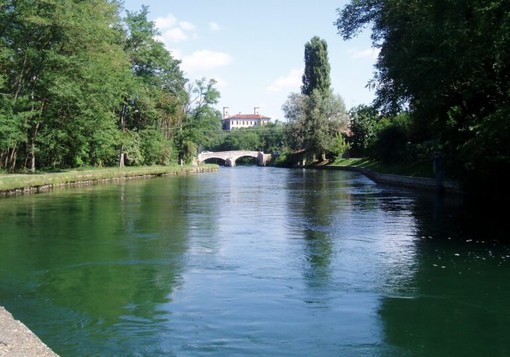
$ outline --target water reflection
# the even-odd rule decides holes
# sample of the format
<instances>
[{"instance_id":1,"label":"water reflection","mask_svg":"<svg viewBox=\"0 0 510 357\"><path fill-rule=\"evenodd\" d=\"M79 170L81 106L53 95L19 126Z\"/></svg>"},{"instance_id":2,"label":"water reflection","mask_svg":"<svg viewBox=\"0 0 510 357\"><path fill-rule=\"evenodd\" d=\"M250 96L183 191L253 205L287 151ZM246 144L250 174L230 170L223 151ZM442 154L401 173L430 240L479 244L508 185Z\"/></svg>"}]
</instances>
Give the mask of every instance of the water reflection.
<instances>
[{"instance_id":1,"label":"water reflection","mask_svg":"<svg viewBox=\"0 0 510 357\"><path fill-rule=\"evenodd\" d=\"M57 331L69 325L68 333L61 336L61 353L79 348L85 354L98 352L114 341L110 340L111 335L123 335L115 330L156 323L167 318L157 306L167 302L170 292L180 284L179 276L182 264L182 256L187 248L186 224L181 218L184 209L179 187L167 187L151 182L128 182L122 184L72 190L0 201L2 236L2 256L8 259L0 259L0 277L2 281L1 300L18 318L31 320L34 330L44 329L42 336L52 333L42 327L46 321L55 321L50 330ZM103 341L104 345L97 345L97 340ZM142 328L134 335L143 334ZM52 318L59 315L58 322Z\"/></svg>"},{"instance_id":2,"label":"water reflection","mask_svg":"<svg viewBox=\"0 0 510 357\"><path fill-rule=\"evenodd\" d=\"M287 180L288 209L289 215L288 217L290 226L294 226L294 230L300 232L305 243L305 251L303 255L303 273L308 282L314 284L318 284L329 279L330 277L331 260L333 252L333 242L330 238L332 214L336 209L330 205L333 201L329 195L327 178L319 172L302 170L297 172L291 178Z\"/></svg>"},{"instance_id":3,"label":"water reflection","mask_svg":"<svg viewBox=\"0 0 510 357\"><path fill-rule=\"evenodd\" d=\"M172 177L55 191L51 193L0 200L0 303L29 325L60 355L110 356L115 355L244 355L325 355L388 356L409 355L478 355L485 350L497 355L508 353L510 270L510 248L493 240L508 233L508 220L499 224L503 215L494 211L486 221L474 210L480 207L453 199L377 185L363 176L352 172L296 170L254 167L222 168L219 172L189 177Z\"/></svg>"}]
</instances>

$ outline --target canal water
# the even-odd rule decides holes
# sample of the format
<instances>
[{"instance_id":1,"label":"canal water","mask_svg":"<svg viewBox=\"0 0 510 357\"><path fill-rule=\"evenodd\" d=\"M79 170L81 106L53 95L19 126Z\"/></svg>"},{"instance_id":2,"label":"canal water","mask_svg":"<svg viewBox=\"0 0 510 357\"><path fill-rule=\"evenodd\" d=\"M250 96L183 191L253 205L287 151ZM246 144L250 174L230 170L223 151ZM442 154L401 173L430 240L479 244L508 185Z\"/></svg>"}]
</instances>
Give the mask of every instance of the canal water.
<instances>
[{"instance_id":1,"label":"canal water","mask_svg":"<svg viewBox=\"0 0 510 357\"><path fill-rule=\"evenodd\" d=\"M33 331L60 356L482 356L510 356L510 249L506 242L510 220L492 207L454 197L439 197L426 193L378 185L358 173L240 166L194 176L159 178L54 190L46 193L0 199L0 303Z\"/></svg>"}]
</instances>

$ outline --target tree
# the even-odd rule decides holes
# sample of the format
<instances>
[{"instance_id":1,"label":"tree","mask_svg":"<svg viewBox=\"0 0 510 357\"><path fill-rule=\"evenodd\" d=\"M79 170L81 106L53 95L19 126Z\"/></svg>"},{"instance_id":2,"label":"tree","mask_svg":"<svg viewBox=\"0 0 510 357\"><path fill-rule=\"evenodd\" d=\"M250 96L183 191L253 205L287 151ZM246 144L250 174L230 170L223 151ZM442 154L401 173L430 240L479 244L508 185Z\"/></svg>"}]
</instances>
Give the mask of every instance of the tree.
<instances>
[{"instance_id":1,"label":"tree","mask_svg":"<svg viewBox=\"0 0 510 357\"><path fill-rule=\"evenodd\" d=\"M471 161L475 158L462 150L474 147L468 143L491 142L480 137L485 135L500 137L505 124L501 122L500 128L491 120L510 108L510 36L510 14L507 0L495 0L490 2L445 0L428 2L426 6L419 2L405 2L394 0L355 0L340 10L336 25L344 39L350 39L366 26L371 25L373 44L381 49L376 68L375 84L377 89L375 105L385 114L395 114L408 109L413 120L412 139L416 141L440 141L445 155L465 178L498 176L502 171L510 169L510 159L504 147L495 150L493 154L500 158L495 166L480 165L480 161Z\"/></svg>"},{"instance_id":2,"label":"tree","mask_svg":"<svg viewBox=\"0 0 510 357\"><path fill-rule=\"evenodd\" d=\"M124 133L135 130L140 131L147 131L140 138L139 144L145 148L153 146L150 142L144 141L156 139L158 145L157 162L168 162L170 153L179 128L186 117L183 109L186 99L185 85L187 81L179 67L180 61L174 59L169 51L165 49L164 44L156 39L159 34L154 23L147 18L149 11L147 6L143 6L139 12L127 12L124 49L129 58L133 77L130 87L126 94L122 105L119 111L120 128ZM120 147L120 156L121 166L124 155L124 148L127 144L132 147L137 142L129 142L137 136L124 134ZM147 154L147 163L155 162L154 155L145 150L141 150ZM164 146L161 138L155 131L159 132L167 139ZM143 158L140 163L146 163Z\"/></svg>"},{"instance_id":3,"label":"tree","mask_svg":"<svg viewBox=\"0 0 510 357\"><path fill-rule=\"evenodd\" d=\"M334 96L331 88L330 69L326 41L315 36L305 44L304 58L305 66L302 82L301 92L302 98L296 97L295 103L298 107L287 112L294 112L299 119L294 121L294 128L298 131L294 133L302 136L302 146L314 161L319 154L324 161L327 152L330 148L336 135L347 126L348 119L342 97ZM299 141L294 139L290 141L296 143Z\"/></svg>"},{"instance_id":4,"label":"tree","mask_svg":"<svg viewBox=\"0 0 510 357\"><path fill-rule=\"evenodd\" d=\"M284 114L288 121L286 128L287 143L293 151L305 150L307 155L314 161L319 154L323 160L332 146L334 139L339 132L346 130L348 123L348 117L343 100L340 96L334 95L330 85L330 68L326 42L315 35L310 41L306 43L304 52L305 68L302 80L301 94L292 93L282 107Z\"/></svg>"},{"instance_id":5,"label":"tree","mask_svg":"<svg viewBox=\"0 0 510 357\"><path fill-rule=\"evenodd\" d=\"M260 136L256 129L252 128L242 128L231 131L225 139L225 141L223 144L223 150L249 150L247 151L258 150L262 145L262 141Z\"/></svg>"},{"instance_id":6,"label":"tree","mask_svg":"<svg viewBox=\"0 0 510 357\"><path fill-rule=\"evenodd\" d=\"M186 92L187 96L184 105L184 119L179 129L179 132L176 138L176 142L179 153L180 159L184 161L189 161L196 155L196 151L201 148L210 146L221 132L221 113L212 106L218 102L221 93L215 88L216 82L214 79L209 79L203 78L187 85Z\"/></svg>"},{"instance_id":7,"label":"tree","mask_svg":"<svg viewBox=\"0 0 510 357\"><path fill-rule=\"evenodd\" d=\"M367 155L369 146L374 139L375 133L375 129L379 115L374 107L365 105L359 105L349 111L350 120L349 133L347 140L350 145L351 156L356 157L362 157Z\"/></svg>"},{"instance_id":8,"label":"tree","mask_svg":"<svg viewBox=\"0 0 510 357\"><path fill-rule=\"evenodd\" d=\"M313 161L319 156L324 160L327 153L331 149L334 140L338 134L346 131L349 123L349 118L347 114L343 100L339 95L333 95L331 92L324 96L316 88L309 97L302 94L292 93L282 108L287 121L285 132L289 146L293 151L305 150Z\"/></svg>"},{"instance_id":9,"label":"tree","mask_svg":"<svg viewBox=\"0 0 510 357\"><path fill-rule=\"evenodd\" d=\"M267 124L259 128L254 129L258 132L262 143L261 148L263 152L268 153L280 152L284 149L286 145L286 141L284 133L284 127L281 122L276 121L276 122Z\"/></svg>"},{"instance_id":10,"label":"tree","mask_svg":"<svg viewBox=\"0 0 510 357\"><path fill-rule=\"evenodd\" d=\"M120 43L118 4L104 0L80 1L67 0L63 1L49 0L42 1L22 0L20 1L3 1L0 30L0 90L2 97L1 121L9 125L9 147L1 149L5 164L14 169L18 164L33 171L38 167L58 166L67 167L90 163L95 157L90 150L94 141L104 140L106 132L112 129L113 110L124 87L123 80L129 68ZM20 131L24 131L23 139Z\"/></svg>"},{"instance_id":11,"label":"tree","mask_svg":"<svg viewBox=\"0 0 510 357\"><path fill-rule=\"evenodd\" d=\"M288 97L287 101L281 106L284 113L284 117L288 120L285 126L285 136L290 149L294 151L298 151L304 149L305 127L305 110L307 98L305 95L296 93L291 93Z\"/></svg>"},{"instance_id":12,"label":"tree","mask_svg":"<svg viewBox=\"0 0 510 357\"><path fill-rule=\"evenodd\" d=\"M302 82L301 93L304 95L310 96L315 89L319 90L320 94L324 96L329 94L331 82L330 77L330 66L328 56L327 44L326 41L315 36L309 41L305 45L304 57L305 65L304 73L302 77Z\"/></svg>"},{"instance_id":13,"label":"tree","mask_svg":"<svg viewBox=\"0 0 510 357\"><path fill-rule=\"evenodd\" d=\"M319 155L322 161L325 161L327 152L331 150L334 140L338 134L346 130L349 122L344 103L340 96L335 96L331 93L323 94L320 90L315 89L306 101L304 131L305 131L304 144L304 148L314 161Z\"/></svg>"}]
</instances>

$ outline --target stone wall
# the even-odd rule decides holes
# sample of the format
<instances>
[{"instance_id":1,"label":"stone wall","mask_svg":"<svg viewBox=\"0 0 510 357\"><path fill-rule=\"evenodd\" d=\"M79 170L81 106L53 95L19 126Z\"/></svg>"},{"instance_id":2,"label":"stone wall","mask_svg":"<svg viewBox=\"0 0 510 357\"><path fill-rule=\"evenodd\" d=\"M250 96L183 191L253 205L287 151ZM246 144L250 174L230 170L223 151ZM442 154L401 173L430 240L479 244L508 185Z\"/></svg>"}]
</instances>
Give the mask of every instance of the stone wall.
<instances>
[{"instance_id":1,"label":"stone wall","mask_svg":"<svg viewBox=\"0 0 510 357\"><path fill-rule=\"evenodd\" d=\"M433 178L416 177L377 173L371 170L363 168L346 166L323 166L316 168L325 169L332 169L353 171L360 172L372 180L377 183L393 185L404 187L440 192L459 194L463 194L462 186L457 182L450 180L444 180L438 181Z\"/></svg>"},{"instance_id":2,"label":"stone wall","mask_svg":"<svg viewBox=\"0 0 510 357\"><path fill-rule=\"evenodd\" d=\"M57 357L59 356L55 353L21 322L17 320L6 310L2 307L0 307L0 356L17 357L26 357L30 356L45 357Z\"/></svg>"}]
</instances>

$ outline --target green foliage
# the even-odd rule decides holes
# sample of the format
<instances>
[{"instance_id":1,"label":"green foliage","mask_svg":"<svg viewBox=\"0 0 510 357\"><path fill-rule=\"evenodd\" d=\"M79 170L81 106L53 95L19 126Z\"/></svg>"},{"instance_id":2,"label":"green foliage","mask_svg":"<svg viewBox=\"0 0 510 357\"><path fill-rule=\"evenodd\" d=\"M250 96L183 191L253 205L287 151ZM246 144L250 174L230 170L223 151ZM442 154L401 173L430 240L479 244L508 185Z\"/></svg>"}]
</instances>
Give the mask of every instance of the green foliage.
<instances>
[{"instance_id":1,"label":"green foliage","mask_svg":"<svg viewBox=\"0 0 510 357\"><path fill-rule=\"evenodd\" d=\"M375 130L379 116L375 108L364 105L359 105L349 111L350 121L349 131L350 131L347 141L350 146L350 155L353 157L361 157L369 155L369 148L375 138Z\"/></svg>"},{"instance_id":2,"label":"green foliage","mask_svg":"<svg viewBox=\"0 0 510 357\"><path fill-rule=\"evenodd\" d=\"M218 141L206 148L213 151L243 150L247 150L251 151L256 150L260 150L266 153L271 153L280 152L286 149L284 126L282 123L277 122L273 123L270 123L260 127L248 128L243 128L224 133L218 137Z\"/></svg>"},{"instance_id":3,"label":"green foliage","mask_svg":"<svg viewBox=\"0 0 510 357\"><path fill-rule=\"evenodd\" d=\"M197 152L197 148L194 142L190 141L185 141L182 146L181 151L182 149L182 159L183 163L190 164L193 160L194 157L198 154Z\"/></svg>"},{"instance_id":4,"label":"green foliage","mask_svg":"<svg viewBox=\"0 0 510 357\"><path fill-rule=\"evenodd\" d=\"M510 141L507 134L510 133L510 107L508 106L497 111L490 115L481 122L471 128L474 133L473 138L465 142L459 149L459 155L466 164L463 168L468 175L467 184L472 187L478 187L478 189L487 191L500 190L503 192L491 192L492 195L500 195L509 198L510 194L508 187L510 168Z\"/></svg>"},{"instance_id":5,"label":"green foliage","mask_svg":"<svg viewBox=\"0 0 510 357\"><path fill-rule=\"evenodd\" d=\"M341 133L338 133L334 139L332 143L330 148L331 158L333 160L337 159L341 157L350 149L350 145Z\"/></svg>"},{"instance_id":6,"label":"green foliage","mask_svg":"<svg viewBox=\"0 0 510 357\"><path fill-rule=\"evenodd\" d=\"M258 131L256 129L248 128L242 128L231 131L225 140L222 146L222 150L259 150L262 145L262 141Z\"/></svg>"},{"instance_id":7,"label":"green foliage","mask_svg":"<svg viewBox=\"0 0 510 357\"><path fill-rule=\"evenodd\" d=\"M118 165L118 156L119 150L118 145L119 144L122 132L118 131L115 121L102 121L97 119L98 130L94 131L94 135L89 139L89 154L90 160L89 165L101 167L116 166Z\"/></svg>"},{"instance_id":8,"label":"green foliage","mask_svg":"<svg viewBox=\"0 0 510 357\"><path fill-rule=\"evenodd\" d=\"M319 90L314 90L308 98L308 102L305 111L305 120L304 124L305 128L304 147L307 153L311 156L313 161L318 155L325 155L326 151L331 147L334 136L330 132L329 117L327 116L325 111L326 107L325 100L328 98L324 98Z\"/></svg>"},{"instance_id":9,"label":"green foliage","mask_svg":"<svg viewBox=\"0 0 510 357\"><path fill-rule=\"evenodd\" d=\"M421 146L411 142L410 137L412 121L408 113L403 112L395 116L379 117L372 127L373 135L367 146L367 156L387 164L395 163L404 164L411 164L423 157L420 151ZM432 152L426 160L428 162L432 156Z\"/></svg>"},{"instance_id":10,"label":"green foliage","mask_svg":"<svg viewBox=\"0 0 510 357\"><path fill-rule=\"evenodd\" d=\"M207 80L205 77L187 85L186 90L186 99L183 107L184 113L184 117L178 132L175 137L175 141L179 154L180 159L189 162L189 142L194 143L195 151L199 148L206 148L211 146L216 143L222 134L221 125L221 113L212 106L218 102L220 95L219 91L215 88L216 82L214 79Z\"/></svg>"},{"instance_id":11,"label":"green foliage","mask_svg":"<svg viewBox=\"0 0 510 357\"><path fill-rule=\"evenodd\" d=\"M141 141L140 134L135 131L126 131L122 133L121 143L125 157L125 162L126 166L134 166L141 165L144 161L144 160L141 148Z\"/></svg>"},{"instance_id":12,"label":"green foliage","mask_svg":"<svg viewBox=\"0 0 510 357\"><path fill-rule=\"evenodd\" d=\"M148 128L140 131L140 149L144 165L167 165L174 161L173 152L171 142L167 140L161 132L157 130Z\"/></svg>"},{"instance_id":13,"label":"green foliage","mask_svg":"<svg viewBox=\"0 0 510 357\"><path fill-rule=\"evenodd\" d=\"M405 159L405 152L407 140L407 135L403 128L397 125L390 125L380 131L374 144L375 154L376 158L384 163L390 163L403 162Z\"/></svg>"},{"instance_id":14,"label":"green foliage","mask_svg":"<svg viewBox=\"0 0 510 357\"><path fill-rule=\"evenodd\" d=\"M326 41L315 35L310 41L305 44L305 51L304 56L305 66L304 73L302 77L302 82L301 93L307 96L311 96L314 90L318 90L322 95L326 95L329 93L331 84L330 75L330 66L328 56L328 50Z\"/></svg>"},{"instance_id":15,"label":"green foliage","mask_svg":"<svg viewBox=\"0 0 510 357\"><path fill-rule=\"evenodd\" d=\"M293 151L297 151L303 149L304 145L305 131L305 114L306 102L308 97L302 94L291 93L285 103L283 104L282 109L287 120L284 131L289 148Z\"/></svg>"},{"instance_id":16,"label":"green foliage","mask_svg":"<svg viewBox=\"0 0 510 357\"><path fill-rule=\"evenodd\" d=\"M119 154L123 152L129 165L168 163L177 159L172 146L190 140L196 145L209 141L211 132L219 127L219 113L211 108L220 94L209 84L201 83L205 89L203 105L189 106L186 84L180 65L157 39L158 33L153 22L147 20L148 8L143 6L140 12L127 12L126 18L121 18L122 9L119 1L99 0L82 1L76 0L4 0L0 6L0 100L0 168L19 170L42 168L68 168L84 166L109 166L118 164Z\"/></svg>"},{"instance_id":17,"label":"green foliage","mask_svg":"<svg viewBox=\"0 0 510 357\"><path fill-rule=\"evenodd\" d=\"M15 165L16 159L16 151L15 149L17 145L24 144L26 139L25 132L25 120L23 113L15 113L12 107L14 103L4 96L0 95L0 162L7 163L6 167L10 168Z\"/></svg>"},{"instance_id":18,"label":"green foliage","mask_svg":"<svg viewBox=\"0 0 510 357\"><path fill-rule=\"evenodd\" d=\"M315 35L305 46L305 68L302 80L301 94L291 93L282 107L285 116L288 122L284 131L287 143L292 151L299 151L304 150L306 155L313 161L319 156L324 160L327 152L337 150L335 140L338 134L346 130L349 120L343 100L340 96L334 95L330 87L330 68L326 42Z\"/></svg>"},{"instance_id":19,"label":"green foliage","mask_svg":"<svg viewBox=\"0 0 510 357\"><path fill-rule=\"evenodd\" d=\"M304 150L313 161L319 154L324 159L325 154L330 151L337 134L346 131L348 126L349 120L343 100L340 96L336 96L329 92L327 95L322 95L319 90L314 90L310 96L294 93L290 95L287 101L282 107L284 114L288 121L285 130L286 140L291 150L295 151Z\"/></svg>"},{"instance_id":20,"label":"green foliage","mask_svg":"<svg viewBox=\"0 0 510 357\"><path fill-rule=\"evenodd\" d=\"M380 53L376 66L377 71L373 83L378 95L374 104L385 114L393 115L403 110L408 110L413 121L408 133L410 142L415 145L428 142L439 142L444 156L453 170L463 175L466 180L474 176L489 178L499 176L504 166L487 164L478 155L465 152L470 150L488 152L499 160L505 161L508 156L505 146L496 146L492 140L493 126L493 116L499 117L508 105L510 86L510 16L507 0L496 0L487 2L471 0L461 1L454 0L434 1L426 4L393 0L355 0L340 9L336 26L345 39L351 38L369 24L372 28L372 38L375 46L380 48ZM504 121L499 120L495 125L500 127L499 134L504 141L509 141L510 132L504 130ZM491 148L474 149L481 143Z\"/></svg>"},{"instance_id":21,"label":"green foliage","mask_svg":"<svg viewBox=\"0 0 510 357\"><path fill-rule=\"evenodd\" d=\"M286 147L286 139L284 131L284 126L280 123L276 122L274 123L270 123L254 130L260 135L261 147L262 151L266 153L273 153L283 151Z\"/></svg>"},{"instance_id":22,"label":"green foliage","mask_svg":"<svg viewBox=\"0 0 510 357\"><path fill-rule=\"evenodd\" d=\"M112 109L118 102L123 89L123 79L130 70L120 43L121 37L119 32L112 29L118 24L116 14L119 9L116 4L98 0L87 2L49 0L42 2L25 1L9 1L8 11L2 24L1 41L9 50L5 60L0 62L0 71L5 79L0 90L9 104L11 119L23 118L24 140L19 137L5 152L14 152L23 159L7 163L12 167L19 162L29 162L29 168L62 166L67 167L88 163L89 140L102 125L97 125L96 118L100 117L102 122L113 121ZM36 152L40 157L40 162L36 162Z\"/></svg>"}]
</instances>

